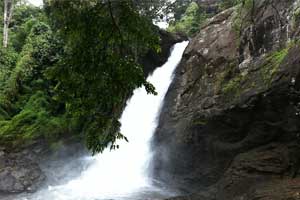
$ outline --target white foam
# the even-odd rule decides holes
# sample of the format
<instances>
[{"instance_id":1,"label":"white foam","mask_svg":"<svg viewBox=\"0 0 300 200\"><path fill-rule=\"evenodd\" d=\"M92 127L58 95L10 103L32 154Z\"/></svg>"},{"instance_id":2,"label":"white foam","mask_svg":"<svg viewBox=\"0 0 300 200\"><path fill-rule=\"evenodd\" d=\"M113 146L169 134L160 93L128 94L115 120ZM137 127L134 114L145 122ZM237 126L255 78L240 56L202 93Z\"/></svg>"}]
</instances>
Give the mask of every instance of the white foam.
<instances>
[{"instance_id":1,"label":"white foam","mask_svg":"<svg viewBox=\"0 0 300 200\"><path fill-rule=\"evenodd\" d=\"M148 79L155 87L158 94L157 96L147 94L144 88L136 89L132 97L128 102L120 120L122 124L121 128L121 132L128 138L129 142L122 140L118 142L120 149L112 151L106 150L102 153L88 159L93 159L92 163L79 177L74 179L63 185L50 186L45 190L33 196L32 200L81 200L104 199L122 199L129 198L132 194L136 194L145 191L161 192L151 184L151 179L148 175L147 170L149 162L151 158L150 143L151 138L157 125L157 118L165 95L172 80L172 75L174 70L180 61L188 42L182 42L175 45L173 50L167 62L161 67L156 69L152 75Z\"/></svg>"}]
</instances>

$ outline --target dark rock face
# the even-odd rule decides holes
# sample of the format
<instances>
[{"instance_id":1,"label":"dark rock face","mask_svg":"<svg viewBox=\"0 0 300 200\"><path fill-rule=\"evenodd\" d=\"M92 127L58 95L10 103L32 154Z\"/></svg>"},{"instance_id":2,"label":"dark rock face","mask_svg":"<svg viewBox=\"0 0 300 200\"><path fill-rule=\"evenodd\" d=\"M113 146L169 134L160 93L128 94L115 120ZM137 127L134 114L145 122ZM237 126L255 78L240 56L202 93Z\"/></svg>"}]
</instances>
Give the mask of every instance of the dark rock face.
<instances>
[{"instance_id":1,"label":"dark rock face","mask_svg":"<svg viewBox=\"0 0 300 200\"><path fill-rule=\"evenodd\" d=\"M34 192L42 181L46 178L45 177L37 163L36 163L25 155L20 153L15 153L7 154L2 151L0 154L0 194L17 193L26 191L27 192Z\"/></svg>"},{"instance_id":2,"label":"dark rock face","mask_svg":"<svg viewBox=\"0 0 300 200\"><path fill-rule=\"evenodd\" d=\"M219 3L223 0L196 0L197 4L208 14L214 14L218 13L220 9L219 8Z\"/></svg>"},{"instance_id":3,"label":"dark rock face","mask_svg":"<svg viewBox=\"0 0 300 200\"><path fill-rule=\"evenodd\" d=\"M300 2L295 0L282 0L272 1L262 0L256 1L249 23L244 18L238 19L240 11L234 8L225 11L210 19L202 28L198 35L191 41L184 54L184 58L176 71L174 80L166 96L153 143L156 152L153 169L155 176L169 184L180 185L184 191L192 192L198 194L190 197L180 197L176 199L206 199L226 200L239 199L297 199L300 189L297 185L300 181L297 177L297 173L300 167L300 120L299 116L300 88L300 65L299 24L296 19L295 10L299 9ZM245 21L238 32L236 29L237 21Z\"/></svg>"},{"instance_id":4,"label":"dark rock face","mask_svg":"<svg viewBox=\"0 0 300 200\"><path fill-rule=\"evenodd\" d=\"M139 61L140 63L143 67L145 76L147 76L153 72L157 67L159 67L164 64L167 60L169 56L171 51L171 47L176 43L186 40L188 40L187 36L186 36L179 34L173 34L159 28L158 33L159 31L160 41L160 45L161 49L160 53L157 53L152 50L148 51Z\"/></svg>"},{"instance_id":5,"label":"dark rock face","mask_svg":"<svg viewBox=\"0 0 300 200\"><path fill-rule=\"evenodd\" d=\"M21 148L14 151L11 149L0 149L0 199L4 198L13 199L17 193L21 193L25 192L28 193L35 192L46 184L53 185L59 184L63 181L67 181L75 177L83 171L90 163L83 160L84 156L88 154L88 152L84 146L80 141L70 138L66 138L54 146L49 146L48 142L41 139L28 146L24 146Z\"/></svg>"}]
</instances>

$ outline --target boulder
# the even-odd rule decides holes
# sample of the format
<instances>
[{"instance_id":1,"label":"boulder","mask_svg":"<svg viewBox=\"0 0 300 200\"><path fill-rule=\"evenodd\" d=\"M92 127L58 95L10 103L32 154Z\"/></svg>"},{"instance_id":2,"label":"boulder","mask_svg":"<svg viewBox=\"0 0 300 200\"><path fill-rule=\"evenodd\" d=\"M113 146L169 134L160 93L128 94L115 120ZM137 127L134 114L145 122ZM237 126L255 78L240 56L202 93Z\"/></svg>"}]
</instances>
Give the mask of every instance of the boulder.
<instances>
[{"instance_id":1,"label":"boulder","mask_svg":"<svg viewBox=\"0 0 300 200\"><path fill-rule=\"evenodd\" d=\"M39 167L39 165L32 160L28 158L22 153L17 153L7 154L3 152L0 152L0 194L18 193L23 192L34 192L40 185L45 178L45 176Z\"/></svg>"}]
</instances>

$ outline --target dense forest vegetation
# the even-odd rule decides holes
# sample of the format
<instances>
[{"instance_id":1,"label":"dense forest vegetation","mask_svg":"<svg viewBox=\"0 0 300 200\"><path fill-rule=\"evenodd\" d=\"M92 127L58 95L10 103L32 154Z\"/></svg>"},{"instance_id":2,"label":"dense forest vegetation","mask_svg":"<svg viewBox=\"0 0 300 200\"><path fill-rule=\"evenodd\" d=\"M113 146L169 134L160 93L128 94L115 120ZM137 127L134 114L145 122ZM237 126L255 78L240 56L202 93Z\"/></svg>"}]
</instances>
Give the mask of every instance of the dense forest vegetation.
<instances>
[{"instance_id":1,"label":"dense forest vegetation","mask_svg":"<svg viewBox=\"0 0 300 200\"><path fill-rule=\"evenodd\" d=\"M173 2L175 3L171 7L172 16L169 20L169 24L168 31L173 32L180 32L185 34L190 37L194 36L198 31L202 24L209 18L213 16L217 13L236 5L241 4L245 4L246 0L224 0L216 1L217 3L211 7L205 7L205 1L189 0L178 0Z\"/></svg>"},{"instance_id":2,"label":"dense forest vegetation","mask_svg":"<svg viewBox=\"0 0 300 200\"><path fill-rule=\"evenodd\" d=\"M34 7L25 1L13 1L12 15L9 21L7 48L5 43L1 44L0 51L0 144L9 147L15 147L30 144L41 138L46 139L50 143L54 143L65 137L71 137L85 140L88 148L95 152L101 152L105 147L116 148L115 143L117 139L126 139L119 131L120 124L118 119L126 101L135 88L144 86L148 93L155 94L155 87L145 79L142 66L138 62L138 58L150 49L160 52L158 32L151 22L171 12L169 31L182 32L190 36L197 32L201 24L209 16L196 1L146 1L133 0L123 1L100 1L96 0L84 1L70 1L50 0L44 1L43 8ZM0 0L0 19L5 23L4 16L6 0ZM229 0L220 2L220 10L240 2ZM5 24L0 28L1 32L5 33ZM4 41L2 33L0 37Z\"/></svg>"}]
</instances>

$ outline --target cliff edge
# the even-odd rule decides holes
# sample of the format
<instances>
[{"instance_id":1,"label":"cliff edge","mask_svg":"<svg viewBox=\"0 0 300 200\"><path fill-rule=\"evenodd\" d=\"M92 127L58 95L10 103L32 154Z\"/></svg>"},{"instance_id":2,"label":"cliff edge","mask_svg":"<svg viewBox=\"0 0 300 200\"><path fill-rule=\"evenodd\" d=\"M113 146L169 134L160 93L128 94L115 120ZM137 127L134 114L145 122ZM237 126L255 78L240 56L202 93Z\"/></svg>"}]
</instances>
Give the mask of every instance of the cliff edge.
<instances>
[{"instance_id":1,"label":"cliff edge","mask_svg":"<svg viewBox=\"0 0 300 200\"><path fill-rule=\"evenodd\" d=\"M243 199L248 200L259 199L263 200L300 199L300 191L298 173L300 166L300 46L299 40L300 36L300 0L263 0L257 1L253 0L222 12L207 21L202 27L199 33L191 41L184 54L182 61L176 70L174 80L167 93L152 146L155 150L153 172L160 180L179 187L183 190L196 195L174 198L179 200L190 199L204 200L208 199L223 200Z\"/></svg>"}]
</instances>

